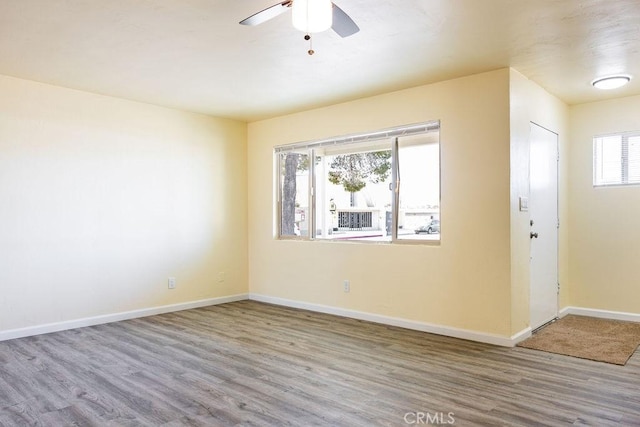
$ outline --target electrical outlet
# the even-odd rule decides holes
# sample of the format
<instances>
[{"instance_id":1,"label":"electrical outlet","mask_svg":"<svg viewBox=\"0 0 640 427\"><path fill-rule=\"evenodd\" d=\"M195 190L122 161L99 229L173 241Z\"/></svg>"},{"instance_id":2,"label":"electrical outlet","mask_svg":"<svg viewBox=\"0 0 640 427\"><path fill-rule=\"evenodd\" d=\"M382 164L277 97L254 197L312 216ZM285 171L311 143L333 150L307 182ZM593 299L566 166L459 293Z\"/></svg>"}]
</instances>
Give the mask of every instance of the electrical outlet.
<instances>
[{"instance_id":1,"label":"electrical outlet","mask_svg":"<svg viewBox=\"0 0 640 427\"><path fill-rule=\"evenodd\" d=\"M350 281L348 280L344 280L343 283L343 289L345 293L349 293L350 291Z\"/></svg>"},{"instance_id":2,"label":"electrical outlet","mask_svg":"<svg viewBox=\"0 0 640 427\"><path fill-rule=\"evenodd\" d=\"M218 275L218 282L221 283L225 281L225 272L219 272Z\"/></svg>"},{"instance_id":3,"label":"electrical outlet","mask_svg":"<svg viewBox=\"0 0 640 427\"><path fill-rule=\"evenodd\" d=\"M168 289L175 289L176 285L176 278L174 277L169 277L168 282Z\"/></svg>"}]
</instances>

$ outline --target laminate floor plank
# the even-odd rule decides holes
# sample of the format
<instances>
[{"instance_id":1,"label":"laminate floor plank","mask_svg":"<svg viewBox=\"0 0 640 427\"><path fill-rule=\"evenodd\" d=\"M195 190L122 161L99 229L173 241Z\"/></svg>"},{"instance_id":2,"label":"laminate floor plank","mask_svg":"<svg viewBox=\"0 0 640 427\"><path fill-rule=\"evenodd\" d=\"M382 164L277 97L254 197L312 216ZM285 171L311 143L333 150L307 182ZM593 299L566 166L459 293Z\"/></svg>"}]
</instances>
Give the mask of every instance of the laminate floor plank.
<instances>
[{"instance_id":1,"label":"laminate floor plank","mask_svg":"<svg viewBox=\"0 0 640 427\"><path fill-rule=\"evenodd\" d=\"M556 426L579 425L606 426L640 426L640 350L635 353L624 367L521 348L504 348L356 320L248 301L227 304L7 341L0 343L0 426L194 426L401 426L417 419L446 421L450 414L460 426Z\"/></svg>"}]
</instances>

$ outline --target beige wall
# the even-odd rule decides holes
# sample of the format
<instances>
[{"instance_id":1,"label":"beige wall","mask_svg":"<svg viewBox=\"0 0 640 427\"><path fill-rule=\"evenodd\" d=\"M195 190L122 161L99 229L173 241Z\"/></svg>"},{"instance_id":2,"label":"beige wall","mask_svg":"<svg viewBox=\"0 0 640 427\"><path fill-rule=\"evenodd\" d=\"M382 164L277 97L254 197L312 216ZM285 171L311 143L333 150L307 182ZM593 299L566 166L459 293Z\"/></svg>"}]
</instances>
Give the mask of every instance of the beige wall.
<instances>
[{"instance_id":1,"label":"beige wall","mask_svg":"<svg viewBox=\"0 0 640 427\"><path fill-rule=\"evenodd\" d=\"M640 196L638 187L594 189L591 183L592 136L597 134L640 129L640 96L569 107L514 70L504 69L248 124L235 122L0 76L0 284L0 331L237 294L244 292L509 337L527 328L529 319L528 215L518 211L518 196L528 193L528 133L531 120L560 134L560 305L639 313L638 273L632 267L640 255ZM442 165L442 242L438 246L289 241L274 240L273 146L441 119ZM178 289L167 290L167 277L177 276ZM342 292L342 280L351 280L351 293Z\"/></svg>"},{"instance_id":2,"label":"beige wall","mask_svg":"<svg viewBox=\"0 0 640 427\"><path fill-rule=\"evenodd\" d=\"M393 317L504 336L511 336L510 215L509 69L495 71L249 124L249 277L251 293ZM430 120L441 120L442 194L442 240L440 246L372 244L336 242L281 241L274 239L273 147L277 145L385 128ZM351 280L351 293L344 293L341 286L344 279Z\"/></svg>"},{"instance_id":3,"label":"beige wall","mask_svg":"<svg viewBox=\"0 0 640 427\"><path fill-rule=\"evenodd\" d=\"M572 284L571 304L580 307L634 313L640 313L640 275L638 265L640 258L640 186L601 188L594 188L592 184L592 138L596 135L628 131L640 131L640 96L572 106L570 110L571 117L570 210L569 222L571 235L569 265Z\"/></svg>"},{"instance_id":4,"label":"beige wall","mask_svg":"<svg viewBox=\"0 0 640 427\"><path fill-rule=\"evenodd\" d=\"M0 331L247 292L246 175L246 124L162 108L0 76L0 284ZM168 276L177 277L177 289L167 290ZM220 271L225 272L224 282L218 281Z\"/></svg>"},{"instance_id":5,"label":"beige wall","mask_svg":"<svg viewBox=\"0 0 640 427\"><path fill-rule=\"evenodd\" d=\"M529 146L530 126L532 122L558 134L558 140L560 155L558 183L559 191L559 216L561 225L559 231L559 280L561 287L559 302L560 308L569 305L570 293L568 263L568 244L569 240L567 187L568 179L569 140L568 129L568 107L562 102L515 70L511 70L510 80L511 136L511 250L512 310L512 334L520 331L529 326L530 237L529 212L520 212L519 207L519 196L529 196Z\"/></svg>"}]
</instances>

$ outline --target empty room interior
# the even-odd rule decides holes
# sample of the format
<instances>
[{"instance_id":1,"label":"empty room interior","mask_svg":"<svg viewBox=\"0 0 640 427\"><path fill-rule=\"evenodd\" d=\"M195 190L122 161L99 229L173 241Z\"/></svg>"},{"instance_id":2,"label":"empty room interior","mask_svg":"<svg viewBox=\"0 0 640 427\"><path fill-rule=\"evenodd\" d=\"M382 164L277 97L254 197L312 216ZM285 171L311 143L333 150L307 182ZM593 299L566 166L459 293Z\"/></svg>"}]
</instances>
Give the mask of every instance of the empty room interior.
<instances>
[{"instance_id":1,"label":"empty room interior","mask_svg":"<svg viewBox=\"0 0 640 427\"><path fill-rule=\"evenodd\" d=\"M488 0L335 0L178 1L0 0L0 426L125 425L488 425L640 425L640 353L635 342L619 364L600 361L620 333L606 327L596 339L558 334L553 344L587 340L595 358L529 348L525 343L567 320L611 321L631 328L640 325L640 57L640 4L636 0L538 1Z\"/></svg>"}]
</instances>

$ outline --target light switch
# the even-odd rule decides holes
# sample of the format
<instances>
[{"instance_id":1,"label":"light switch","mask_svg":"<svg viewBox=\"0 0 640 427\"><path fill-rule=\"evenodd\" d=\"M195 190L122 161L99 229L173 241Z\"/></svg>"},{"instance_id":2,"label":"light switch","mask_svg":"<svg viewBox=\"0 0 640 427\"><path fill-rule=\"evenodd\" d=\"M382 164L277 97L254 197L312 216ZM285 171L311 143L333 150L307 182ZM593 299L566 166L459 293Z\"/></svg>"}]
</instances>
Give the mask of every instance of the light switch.
<instances>
[{"instance_id":1,"label":"light switch","mask_svg":"<svg viewBox=\"0 0 640 427\"><path fill-rule=\"evenodd\" d=\"M520 196L519 199L519 209L521 212L525 212L528 211L528 197Z\"/></svg>"}]
</instances>

